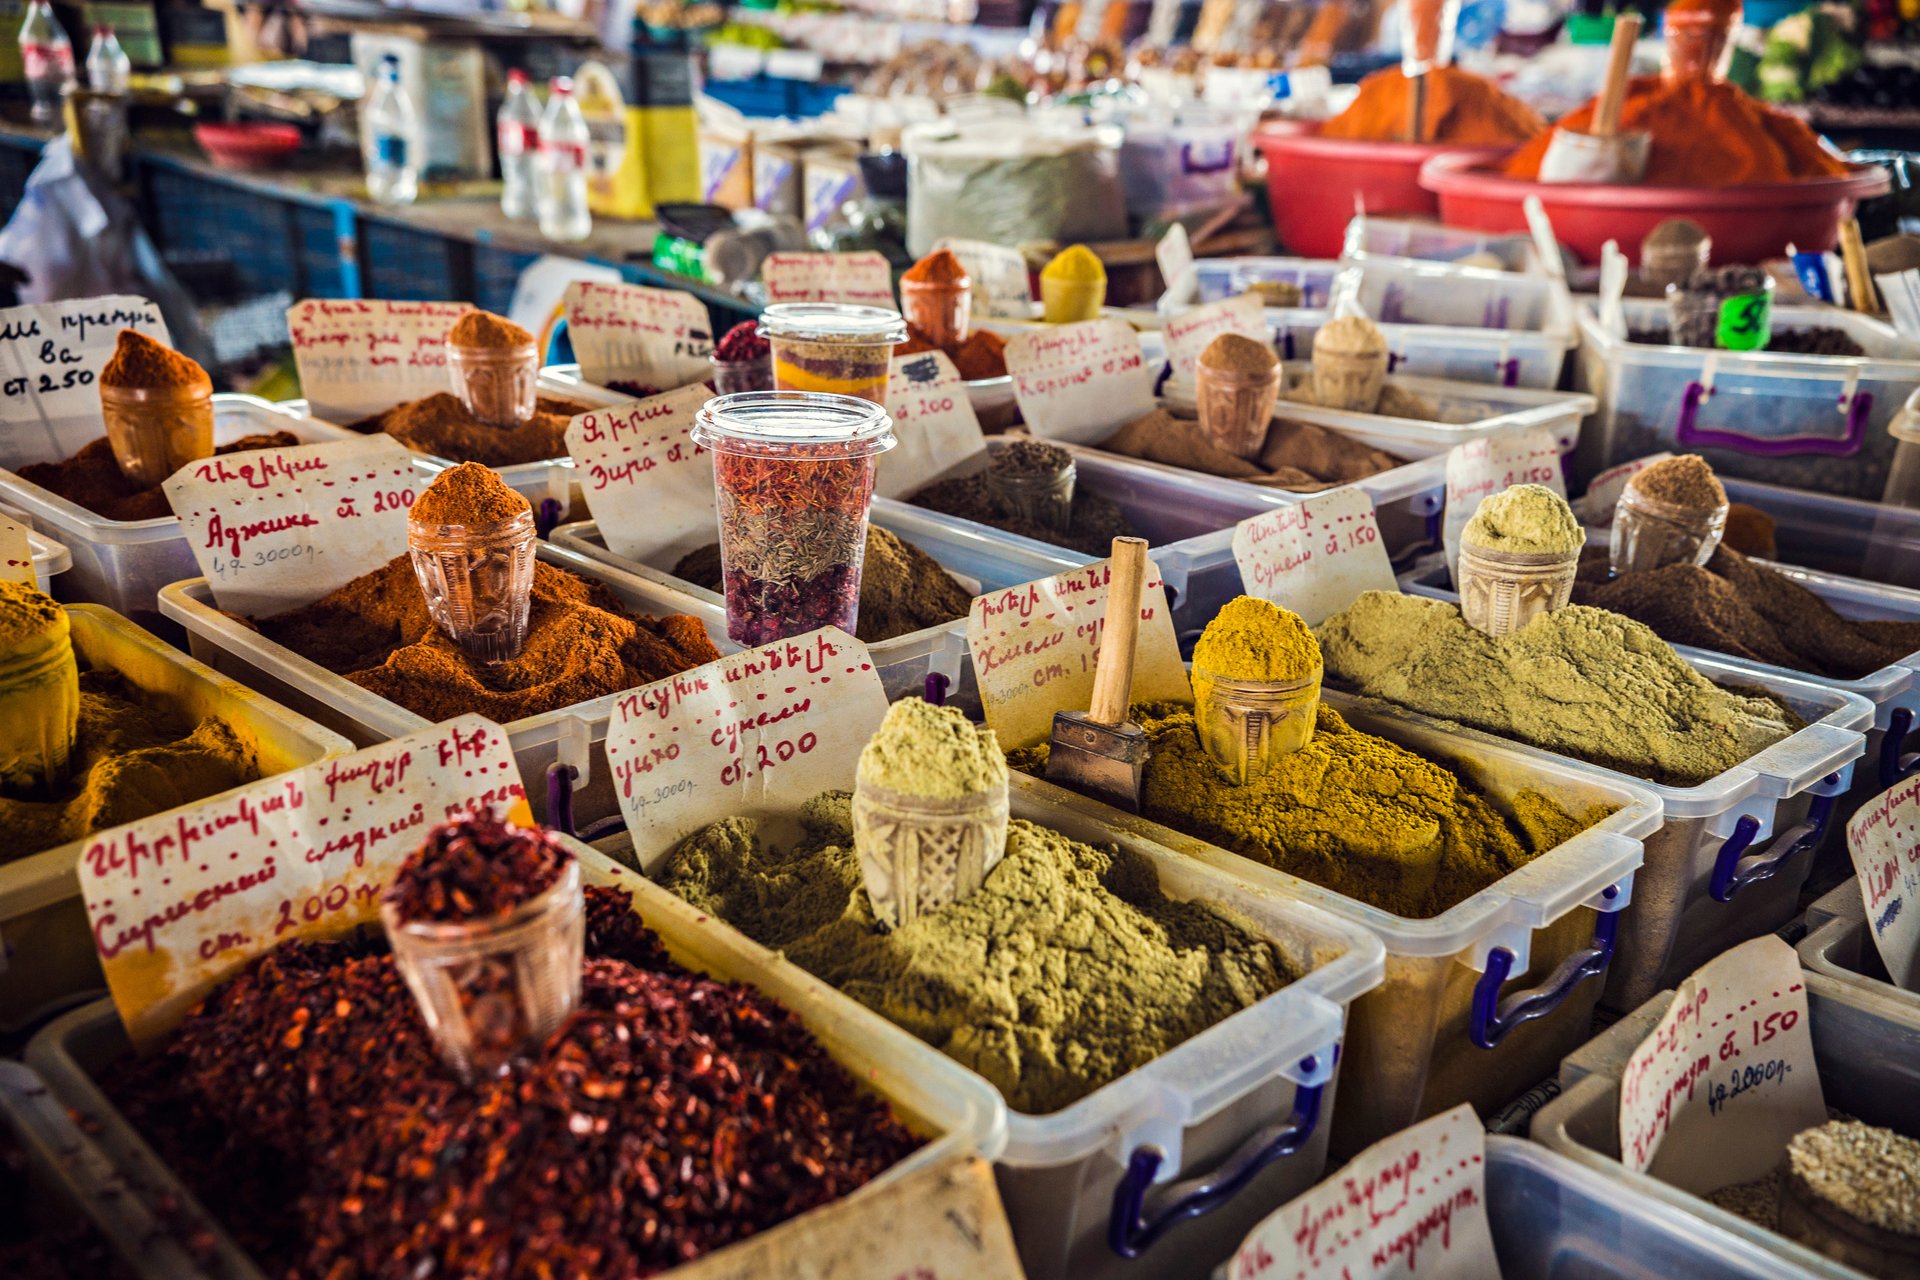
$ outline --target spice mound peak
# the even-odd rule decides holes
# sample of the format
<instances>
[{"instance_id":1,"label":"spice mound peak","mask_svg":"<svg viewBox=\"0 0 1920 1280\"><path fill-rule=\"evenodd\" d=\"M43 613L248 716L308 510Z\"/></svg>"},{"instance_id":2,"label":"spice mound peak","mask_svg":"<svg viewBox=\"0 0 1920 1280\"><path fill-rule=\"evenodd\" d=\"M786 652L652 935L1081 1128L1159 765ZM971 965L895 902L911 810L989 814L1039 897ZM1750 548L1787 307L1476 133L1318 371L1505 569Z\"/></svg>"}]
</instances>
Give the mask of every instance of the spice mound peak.
<instances>
[{"instance_id":1,"label":"spice mound peak","mask_svg":"<svg viewBox=\"0 0 1920 1280\"><path fill-rule=\"evenodd\" d=\"M512 826L490 811L466 815L437 826L402 866L382 899L394 906L400 924L418 921L449 923L490 920L504 916L557 884L573 856L549 831Z\"/></svg>"},{"instance_id":2,"label":"spice mound peak","mask_svg":"<svg viewBox=\"0 0 1920 1280\"><path fill-rule=\"evenodd\" d=\"M859 782L900 793L935 799L958 799L1005 785L1009 771L993 730L972 724L956 707L937 707L915 697L892 704L880 728L861 753L858 768Z\"/></svg>"},{"instance_id":3,"label":"spice mound peak","mask_svg":"<svg viewBox=\"0 0 1920 1280\"><path fill-rule=\"evenodd\" d=\"M1194 649L1194 668L1231 680L1264 681L1295 681L1319 674L1322 666L1320 647L1310 628L1299 616L1267 600L1242 595L1226 604L1207 625Z\"/></svg>"},{"instance_id":4,"label":"spice mound peak","mask_svg":"<svg viewBox=\"0 0 1920 1280\"><path fill-rule=\"evenodd\" d=\"M1546 486L1534 484L1515 485L1483 499L1462 532L1462 541L1488 550L1519 555L1572 555L1585 544L1586 536L1566 500Z\"/></svg>"},{"instance_id":5,"label":"spice mound peak","mask_svg":"<svg viewBox=\"0 0 1920 1280\"><path fill-rule=\"evenodd\" d=\"M103 386L134 389L211 388L211 379L202 367L193 360L134 330L127 329L120 332L114 353L100 369L99 384Z\"/></svg>"},{"instance_id":6,"label":"spice mound peak","mask_svg":"<svg viewBox=\"0 0 1920 1280\"><path fill-rule=\"evenodd\" d=\"M491 350L516 350L534 344L535 339L532 333L511 321L492 313L476 310L464 314L448 331L447 340L450 345Z\"/></svg>"},{"instance_id":7,"label":"spice mound peak","mask_svg":"<svg viewBox=\"0 0 1920 1280\"><path fill-rule=\"evenodd\" d=\"M531 510L528 500L508 486L495 470L483 464L467 462L439 473L410 509L409 520L421 526L483 526L510 520Z\"/></svg>"}]
</instances>

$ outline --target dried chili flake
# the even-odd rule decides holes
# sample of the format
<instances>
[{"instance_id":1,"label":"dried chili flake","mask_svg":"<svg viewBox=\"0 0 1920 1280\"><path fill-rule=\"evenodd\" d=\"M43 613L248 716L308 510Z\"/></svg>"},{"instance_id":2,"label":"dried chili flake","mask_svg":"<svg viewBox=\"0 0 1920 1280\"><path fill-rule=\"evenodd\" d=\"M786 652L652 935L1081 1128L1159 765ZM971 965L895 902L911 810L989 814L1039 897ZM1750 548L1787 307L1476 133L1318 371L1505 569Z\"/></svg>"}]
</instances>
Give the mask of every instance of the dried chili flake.
<instances>
[{"instance_id":1,"label":"dried chili flake","mask_svg":"<svg viewBox=\"0 0 1920 1280\"><path fill-rule=\"evenodd\" d=\"M761 360L769 356L771 347L767 339L760 335L758 321L745 321L734 326L726 332L715 346L713 354L716 360L733 363Z\"/></svg>"},{"instance_id":2,"label":"dried chili flake","mask_svg":"<svg viewBox=\"0 0 1920 1280\"><path fill-rule=\"evenodd\" d=\"M439 825L431 831L420 848L407 858L383 897L395 906L399 921L466 922L503 916L551 887L562 875L574 856L547 832L510 825L489 810Z\"/></svg>"}]
</instances>

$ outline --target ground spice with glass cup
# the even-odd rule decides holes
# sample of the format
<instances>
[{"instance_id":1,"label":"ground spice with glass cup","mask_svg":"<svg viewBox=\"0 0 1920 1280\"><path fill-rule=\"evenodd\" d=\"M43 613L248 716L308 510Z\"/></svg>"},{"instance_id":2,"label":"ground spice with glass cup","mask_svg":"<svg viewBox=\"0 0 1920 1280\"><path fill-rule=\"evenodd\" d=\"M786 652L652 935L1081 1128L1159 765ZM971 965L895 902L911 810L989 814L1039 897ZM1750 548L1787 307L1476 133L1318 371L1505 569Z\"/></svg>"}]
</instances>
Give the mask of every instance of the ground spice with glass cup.
<instances>
[{"instance_id":1,"label":"ground spice with glass cup","mask_svg":"<svg viewBox=\"0 0 1920 1280\"><path fill-rule=\"evenodd\" d=\"M760 335L758 321L743 321L727 331L715 345L709 359L714 390L720 395L754 391L772 391L774 387L770 342Z\"/></svg>"},{"instance_id":2,"label":"ground spice with glass cup","mask_svg":"<svg viewBox=\"0 0 1920 1280\"><path fill-rule=\"evenodd\" d=\"M448 369L454 392L476 420L500 427L518 427L529 421L535 412L541 353L533 333L493 313L475 310L462 315L448 331L445 344Z\"/></svg>"},{"instance_id":3,"label":"ground spice with glass cup","mask_svg":"<svg viewBox=\"0 0 1920 1280\"><path fill-rule=\"evenodd\" d=\"M1268 345L1238 334L1223 334L1213 339L1201 353L1196 364L1196 407L1202 433L1218 448L1242 458L1256 458L1262 453L1281 389L1281 362Z\"/></svg>"},{"instance_id":4,"label":"ground spice with glass cup","mask_svg":"<svg viewBox=\"0 0 1920 1280\"><path fill-rule=\"evenodd\" d=\"M214 416L211 378L196 362L133 330L121 330L114 353L101 368L97 382L107 441L126 480L144 487L158 486L183 466L213 455Z\"/></svg>"},{"instance_id":5,"label":"ground spice with glass cup","mask_svg":"<svg viewBox=\"0 0 1920 1280\"><path fill-rule=\"evenodd\" d=\"M1063 448L1035 440L1021 438L991 452L985 474L987 489L1003 519L1031 525L1056 534L1065 533L1072 525L1077 470L1072 455Z\"/></svg>"},{"instance_id":6,"label":"ground spice with glass cup","mask_svg":"<svg viewBox=\"0 0 1920 1280\"><path fill-rule=\"evenodd\" d=\"M1638 274L1643 281L1664 291L1677 284L1682 284L1707 266L1711 250L1712 239L1698 223L1684 218L1669 218L1656 225L1641 242Z\"/></svg>"},{"instance_id":7,"label":"ground spice with glass cup","mask_svg":"<svg viewBox=\"0 0 1920 1280\"><path fill-rule=\"evenodd\" d=\"M1302 618L1269 601L1243 596L1230 601L1205 627L1193 653L1194 722L1203 746L1233 785L1245 785L1267 774L1278 757L1303 748L1311 740L1317 718L1323 669L1317 642Z\"/></svg>"},{"instance_id":8,"label":"ground spice with glass cup","mask_svg":"<svg viewBox=\"0 0 1920 1280\"><path fill-rule=\"evenodd\" d=\"M1630 478L1617 502L1611 537L1610 564L1615 576L1657 569L1668 564L1706 564L1724 535L1729 506L1725 491L1708 463L1698 455L1686 454L1655 462Z\"/></svg>"},{"instance_id":9,"label":"ground spice with glass cup","mask_svg":"<svg viewBox=\"0 0 1920 1280\"><path fill-rule=\"evenodd\" d=\"M1772 276L1762 268L1745 266L1698 269L1683 281L1669 284L1666 289L1670 342L1681 346L1749 352L1766 350L1770 344L1772 303L1776 287Z\"/></svg>"},{"instance_id":10,"label":"ground spice with glass cup","mask_svg":"<svg viewBox=\"0 0 1920 1280\"><path fill-rule=\"evenodd\" d=\"M66 609L28 584L0 581L0 795L44 800L59 792L67 781L79 718L79 675L71 641L70 622Z\"/></svg>"},{"instance_id":11,"label":"ground spice with glass cup","mask_svg":"<svg viewBox=\"0 0 1920 1280\"><path fill-rule=\"evenodd\" d=\"M1342 315L1331 320L1316 332L1313 342L1310 381L1313 402L1325 408L1372 414L1381 400L1389 363L1389 344L1381 328L1363 315Z\"/></svg>"},{"instance_id":12,"label":"ground spice with glass cup","mask_svg":"<svg viewBox=\"0 0 1920 1280\"><path fill-rule=\"evenodd\" d=\"M891 309L835 303L784 303L771 305L762 312L758 333L770 343L775 389L856 397L884 405L886 399L895 346L908 336L900 313Z\"/></svg>"},{"instance_id":13,"label":"ground spice with glass cup","mask_svg":"<svg viewBox=\"0 0 1920 1280\"><path fill-rule=\"evenodd\" d=\"M518 657L528 636L537 539L533 513L526 498L506 486L497 472L478 463L464 463L439 473L408 511L408 550L428 612L440 628L478 663L498 663Z\"/></svg>"},{"instance_id":14,"label":"ground spice with glass cup","mask_svg":"<svg viewBox=\"0 0 1920 1280\"><path fill-rule=\"evenodd\" d=\"M1565 606L1571 597L1586 536L1567 501L1548 487L1522 483L1483 498L1461 533L1456 581L1462 615L1468 624L1493 637L1522 629L1538 617Z\"/></svg>"},{"instance_id":15,"label":"ground spice with glass cup","mask_svg":"<svg viewBox=\"0 0 1920 1280\"><path fill-rule=\"evenodd\" d=\"M902 313L909 327L932 345L951 353L965 343L971 332L972 280L958 257L949 249L942 248L924 257L903 273L899 284Z\"/></svg>"}]
</instances>

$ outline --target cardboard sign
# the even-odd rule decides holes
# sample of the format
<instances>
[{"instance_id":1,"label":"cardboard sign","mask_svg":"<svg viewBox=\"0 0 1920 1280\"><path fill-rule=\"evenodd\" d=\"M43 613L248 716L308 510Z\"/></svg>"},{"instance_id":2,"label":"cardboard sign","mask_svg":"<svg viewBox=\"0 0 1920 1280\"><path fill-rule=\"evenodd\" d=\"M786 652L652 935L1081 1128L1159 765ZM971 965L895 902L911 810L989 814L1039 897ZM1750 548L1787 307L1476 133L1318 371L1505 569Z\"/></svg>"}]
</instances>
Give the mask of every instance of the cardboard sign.
<instances>
[{"instance_id":1,"label":"cardboard sign","mask_svg":"<svg viewBox=\"0 0 1920 1280\"><path fill-rule=\"evenodd\" d=\"M1163 279L1164 292L1159 305L1164 311L1187 305L1198 294L1198 278L1190 238L1184 226L1176 220L1155 246L1155 258Z\"/></svg>"},{"instance_id":2,"label":"cardboard sign","mask_svg":"<svg viewBox=\"0 0 1920 1280\"><path fill-rule=\"evenodd\" d=\"M408 512L428 480L404 445L384 433L354 440L267 449L206 459L179 469L163 486L220 608L245 616L273 615L316 599L407 551Z\"/></svg>"},{"instance_id":3,"label":"cardboard sign","mask_svg":"<svg viewBox=\"0 0 1920 1280\"><path fill-rule=\"evenodd\" d=\"M973 460L985 458L986 444L964 383L948 355L938 351L894 358L888 386L887 405L898 444L878 457L875 492L889 498L904 498L933 480L960 469Z\"/></svg>"},{"instance_id":4,"label":"cardboard sign","mask_svg":"<svg viewBox=\"0 0 1920 1280\"><path fill-rule=\"evenodd\" d=\"M569 337L585 381L603 386L619 379L668 390L702 382L712 373L709 363L713 342L707 308L691 294L682 291L575 280L564 295Z\"/></svg>"},{"instance_id":5,"label":"cardboard sign","mask_svg":"<svg viewBox=\"0 0 1920 1280\"><path fill-rule=\"evenodd\" d=\"M135 1044L150 1044L222 980L277 944L295 938L334 936L378 918L378 897L394 873L434 825L459 813L491 806L524 825L532 820L505 731L479 716L464 716L412 735L251 784L205 801L89 836L78 862L80 886L111 994Z\"/></svg>"},{"instance_id":6,"label":"cardboard sign","mask_svg":"<svg viewBox=\"0 0 1920 1280\"><path fill-rule=\"evenodd\" d=\"M33 553L26 526L0 516L0 579L37 587L37 577L33 564Z\"/></svg>"},{"instance_id":7,"label":"cardboard sign","mask_svg":"<svg viewBox=\"0 0 1920 1280\"><path fill-rule=\"evenodd\" d=\"M1029 430L1040 438L1078 443L1094 443L1153 410L1153 372L1146 364L1138 334L1127 323L1110 317L1069 324L1022 330L1008 338L1005 355L1018 403Z\"/></svg>"},{"instance_id":8,"label":"cardboard sign","mask_svg":"<svg viewBox=\"0 0 1920 1280\"><path fill-rule=\"evenodd\" d=\"M1868 924L1890 978L1896 986L1909 991L1920 989L1920 777L1904 780L1863 805L1847 823L1848 845L1857 873Z\"/></svg>"},{"instance_id":9,"label":"cardboard sign","mask_svg":"<svg viewBox=\"0 0 1920 1280\"><path fill-rule=\"evenodd\" d=\"M643 864L688 834L729 816L760 817L789 814L821 790L851 787L858 755L885 716L887 703L880 677L865 646L837 628L826 628L743 652L630 691L616 701L606 739L607 758L623 815Z\"/></svg>"},{"instance_id":10,"label":"cardboard sign","mask_svg":"<svg viewBox=\"0 0 1920 1280\"><path fill-rule=\"evenodd\" d=\"M1450 572L1457 567L1460 532L1471 519L1484 498L1519 483L1543 484L1564 498L1566 491L1558 444L1551 432L1540 427L1478 439L1452 448L1447 455L1443 544Z\"/></svg>"},{"instance_id":11,"label":"cardboard sign","mask_svg":"<svg viewBox=\"0 0 1920 1280\"><path fill-rule=\"evenodd\" d=\"M966 269L971 280L972 312L975 317L995 316L1025 320L1030 318L1032 298L1031 277L1025 258L1019 251L983 241L948 237L938 241L934 247L951 250Z\"/></svg>"},{"instance_id":12,"label":"cardboard sign","mask_svg":"<svg viewBox=\"0 0 1920 1280\"><path fill-rule=\"evenodd\" d=\"M115 295L0 309L0 465L13 469L35 462L54 461L70 456L103 433L97 375L115 350L121 330L130 328L158 341L171 344L159 306L139 297Z\"/></svg>"},{"instance_id":13,"label":"cardboard sign","mask_svg":"<svg viewBox=\"0 0 1920 1280\"><path fill-rule=\"evenodd\" d=\"M1616 465L1596 475L1581 499L1572 505L1581 522L1590 530L1610 528L1615 516L1618 501L1632 477L1653 464L1671 458L1673 454L1663 451Z\"/></svg>"},{"instance_id":14,"label":"cardboard sign","mask_svg":"<svg viewBox=\"0 0 1920 1280\"><path fill-rule=\"evenodd\" d=\"M1345 608L1367 590L1397 591L1397 584L1385 545L1380 536L1371 495L1362 490L1346 487L1243 520L1236 526L1232 547L1246 593L1275 603L1300 615L1312 627Z\"/></svg>"},{"instance_id":15,"label":"cardboard sign","mask_svg":"<svg viewBox=\"0 0 1920 1280\"><path fill-rule=\"evenodd\" d=\"M1681 984L1654 1032L1631 1055L1621 1079L1619 1128L1623 1164L1698 1195L1761 1178L1778 1166L1782 1150L1795 1134L1828 1119L1812 1050L1802 972L1794 949L1771 934L1737 946L1702 967Z\"/></svg>"},{"instance_id":16,"label":"cardboard sign","mask_svg":"<svg viewBox=\"0 0 1920 1280\"><path fill-rule=\"evenodd\" d=\"M289 308L287 315L291 343L302 390L316 419L347 426L402 403L451 389L444 346L448 329L474 307L465 303L306 299Z\"/></svg>"},{"instance_id":17,"label":"cardboard sign","mask_svg":"<svg viewBox=\"0 0 1920 1280\"><path fill-rule=\"evenodd\" d=\"M760 273L770 303L838 302L896 309L890 267L885 258L875 250L845 253L774 252L765 259Z\"/></svg>"},{"instance_id":18,"label":"cardboard sign","mask_svg":"<svg viewBox=\"0 0 1920 1280\"><path fill-rule=\"evenodd\" d=\"M1484 1128L1470 1106L1464 1104L1377 1142L1332 1176L1268 1216L1244 1241L1224 1272L1229 1280L1382 1280L1407 1276L1426 1280L1496 1280L1500 1275L1486 1209Z\"/></svg>"},{"instance_id":19,"label":"cardboard sign","mask_svg":"<svg viewBox=\"0 0 1920 1280\"><path fill-rule=\"evenodd\" d=\"M1174 378L1190 381L1196 377L1196 367L1199 356L1216 337L1230 333L1242 336L1265 345L1271 345L1271 335L1265 323L1263 305L1258 295L1244 294L1192 308L1168 319L1163 331L1167 347L1167 355Z\"/></svg>"},{"instance_id":20,"label":"cardboard sign","mask_svg":"<svg viewBox=\"0 0 1920 1280\"><path fill-rule=\"evenodd\" d=\"M586 412L571 420L565 438L585 499L611 552L638 562L662 561L669 569L680 557L718 539L712 460L689 436L697 413L710 396L704 385L694 385L637 402Z\"/></svg>"},{"instance_id":21,"label":"cardboard sign","mask_svg":"<svg viewBox=\"0 0 1920 1280\"><path fill-rule=\"evenodd\" d=\"M1106 611L1110 561L1104 560L1051 577L975 598L967 620L969 649L988 724L1006 750L1047 740L1056 710L1085 710L1090 702ZM1192 703L1191 686L1180 655L1159 569L1148 560L1131 694L1133 702L1166 701Z\"/></svg>"}]
</instances>

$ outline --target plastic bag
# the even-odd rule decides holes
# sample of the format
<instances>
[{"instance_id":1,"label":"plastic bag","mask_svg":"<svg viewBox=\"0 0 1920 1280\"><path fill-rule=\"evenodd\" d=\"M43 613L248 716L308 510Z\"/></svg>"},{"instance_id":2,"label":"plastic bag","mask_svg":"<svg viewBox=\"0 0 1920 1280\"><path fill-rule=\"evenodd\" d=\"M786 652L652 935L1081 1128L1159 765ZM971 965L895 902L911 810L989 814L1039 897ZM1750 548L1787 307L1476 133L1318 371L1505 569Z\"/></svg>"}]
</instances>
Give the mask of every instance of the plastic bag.
<instances>
[{"instance_id":1,"label":"plastic bag","mask_svg":"<svg viewBox=\"0 0 1920 1280\"><path fill-rule=\"evenodd\" d=\"M1059 128L1039 133L1017 121L998 119L962 130L945 123L916 126L905 131L902 148L908 159L908 247L915 257L925 256L944 237L974 239L1007 246L1038 240L1066 244L1122 238L1127 232L1126 203L1119 176L1118 131L1110 128Z\"/></svg>"}]
</instances>

